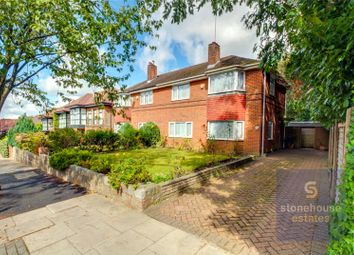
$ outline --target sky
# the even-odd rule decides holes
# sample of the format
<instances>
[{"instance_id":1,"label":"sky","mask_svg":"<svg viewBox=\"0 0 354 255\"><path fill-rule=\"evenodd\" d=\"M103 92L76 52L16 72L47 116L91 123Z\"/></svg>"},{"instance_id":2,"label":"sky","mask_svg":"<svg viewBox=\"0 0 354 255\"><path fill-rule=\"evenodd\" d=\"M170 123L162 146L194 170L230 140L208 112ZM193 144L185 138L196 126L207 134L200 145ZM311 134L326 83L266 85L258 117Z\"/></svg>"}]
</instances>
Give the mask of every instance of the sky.
<instances>
[{"instance_id":1,"label":"sky","mask_svg":"<svg viewBox=\"0 0 354 255\"><path fill-rule=\"evenodd\" d=\"M148 61L154 61L157 66L159 74L207 61L207 52L208 44L215 40L220 45L221 51L221 56L236 55L243 57L256 58L257 54L252 51L257 39L255 31L246 29L242 21L242 16L249 10L245 7L239 5L234 12L217 17L216 22L216 37L215 34L215 18L212 14L210 6L206 6L192 16L190 16L181 24L172 24L166 21L162 27L158 32L159 36L159 40L146 38L149 43L157 46L157 50L153 51L148 48L140 49L136 58L138 60L134 64L134 71L127 83L129 87L146 79L146 72ZM7 99L0 115L0 118L16 118L21 115L25 114L28 116L40 114L40 109L32 104L21 98L17 98L11 95ZM64 90L57 86L55 80L51 77L49 72L45 71L38 76L38 82L40 89L46 91L48 98L57 106L64 105L57 93ZM92 88L84 87L77 92L76 96L70 96L74 99L87 93L96 91Z\"/></svg>"}]
</instances>

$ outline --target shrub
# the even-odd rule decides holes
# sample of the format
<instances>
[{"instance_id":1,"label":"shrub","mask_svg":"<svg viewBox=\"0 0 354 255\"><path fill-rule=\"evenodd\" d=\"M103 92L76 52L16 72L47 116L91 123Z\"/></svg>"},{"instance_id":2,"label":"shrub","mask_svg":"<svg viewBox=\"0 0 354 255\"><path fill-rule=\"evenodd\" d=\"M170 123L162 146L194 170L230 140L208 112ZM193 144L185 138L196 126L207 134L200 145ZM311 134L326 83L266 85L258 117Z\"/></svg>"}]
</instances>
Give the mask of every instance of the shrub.
<instances>
[{"instance_id":1,"label":"shrub","mask_svg":"<svg viewBox=\"0 0 354 255\"><path fill-rule=\"evenodd\" d=\"M106 174L110 172L113 161L113 159L111 156L107 155L95 155L90 159L86 161L81 161L79 164L84 167L96 172Z\"/></svg>"},{"instance_id":2,"label":"shrub","mask_svg":"<svg viewBox=\"0 0 354 255\"><path fill-rule=\"evenodd\" d=\"M134 129L132 125L128 123L124 123L119 130L118 134L119 134L120 138L119 141L118 148L129 149L137 147L139 143L138 136L138 130Z\"/></svg>"},{"instance_id":3,"label":"shrub","mask_svg":"<svg viewBox=\"0 0 354 255\"><path fill-rule=\"evenodd\" d=\"M160 130L156 124L152 122L147 122L149 123L145 123L139 130L139 134L141 141L144 146L149 147L157 145L158 143L161 139Z\"/></svg>"},{"instance_id":4,"label":"shrub","mask_svg":"<svg viewBox=\"0 0 354 255\"><path fill-rule=\"evenodd\" d=\"M87 146L88 149L99 152L106 150L111 151L115 149L116 142L118 139L119 135L113 132L114 131L100 130L90 130L85 133L83 141L84 146Z\"/></svg>"},{"instance_id":5,"label":"shrub","mask_svg":"<svg viewBox=\"0 0 354 255\"><path fill-rule=\"evenodd\" d=\"M16 146L16 135L20 133L29 133L39 131L35 125L32 119L27 117L25 115L20 117L19 118L16 123L16 124L13 128L9 129L8 134L8 141L9 145L14 146Z\"/></svg>"},{"instance_id":6,"label":"shrub","mask_svg":"<svg viewBox=\"0 0 354 255\"><path fill-rule=\"evenodd\" d=\"M66 169L71 165L75 164L76 165L81 165L81 162L86 162L90 160L93 156L92 152L86 150L82 150L76 149L70 148L72 149L65 149L59 152L52 154L49 161L51 167L55 169L60 170L62 171Z\"/></svg>"},{"instance_id":7,"label":"shrub","mask_svg":"<svg viewBox=\"0 0 354 255\"><path fill-rule=\"evenodd\" d=\"M80 144L81 134L81 133L71 128L65 128L63 129L58 129L48 134L49 143L49 147L51 152L58 152L62 150L63 149L65 149L78 146Z\"/></svg>"},{"instance_id":8,"label":"shrub","mask_svg":"<svg viewBox=\"0 0 354 255\"><path fill-rule=\"evenodd\" d=\"M16 135L15 140L18 147L24 150L29 151L33 153L38 154L38 151L39 147L44 147L48 146L48 140L47 135L43 132L36 132L32 133L21 133Z\"/></svg>"},{"instance_id":9,"label":"shrub","mask_svg":"<svg viewBox=\"0 0 354 255\"><path fill-rule=\"evenodd\" d=\"M145 162L142 160L125 159L112 166L111 172L108 175L111 185L116 189L120 188L122 182L127 185L131 184L135 187L140 183L145 183L152 180L150 173L147 171Z\"/></svg>"},{"instance_id":10,"label":"shrub","mask_svg":"<svg viewBox=\"0 0 354 255\"><path fill-rule=\"evenodd\" d=\"M8 143L8 139L6 136L0 140L0 155L5 158L8 158L9 156Z\"/></svg>"}]
</instances>

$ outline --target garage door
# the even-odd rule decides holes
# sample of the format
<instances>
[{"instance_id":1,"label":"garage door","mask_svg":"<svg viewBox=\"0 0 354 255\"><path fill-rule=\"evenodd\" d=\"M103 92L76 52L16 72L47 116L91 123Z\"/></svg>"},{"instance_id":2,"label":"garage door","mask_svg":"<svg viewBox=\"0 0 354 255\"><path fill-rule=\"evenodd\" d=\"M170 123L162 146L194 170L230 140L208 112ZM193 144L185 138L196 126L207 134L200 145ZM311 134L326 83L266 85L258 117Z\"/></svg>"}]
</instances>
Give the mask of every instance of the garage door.
<instances>
[{"instance_id":1,"label":"garage door","mask_svg":"<svg viewBox=\"0 0 354 255\"><path fill-rule=\"evenodd\" d=\"M314 147L315 135L315 129L313 128L302 128L301 131L301 135L302 147L308 148L312 148Z\"/></svg>"}]
</instances>

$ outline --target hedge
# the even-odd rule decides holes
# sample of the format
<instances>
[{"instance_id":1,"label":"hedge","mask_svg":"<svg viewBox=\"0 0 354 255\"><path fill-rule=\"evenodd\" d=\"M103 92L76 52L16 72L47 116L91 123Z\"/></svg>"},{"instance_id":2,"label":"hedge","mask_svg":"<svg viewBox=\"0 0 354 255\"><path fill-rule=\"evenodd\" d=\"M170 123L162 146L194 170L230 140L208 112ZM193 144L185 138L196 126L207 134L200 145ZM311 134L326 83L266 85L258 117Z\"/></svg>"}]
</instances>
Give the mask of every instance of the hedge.
<instances>
[{"instance_id":1,"label":"hedge","mask_svg":"<svg viewBox=\"0 0 354 255\"><path fill-rule=\"evenodd\" d=\"M2 157L7 158L9 157L8 143L8 139L9 138L5 137L1 139L0 142L0 153Z\"/></svg>"}]
</instances>

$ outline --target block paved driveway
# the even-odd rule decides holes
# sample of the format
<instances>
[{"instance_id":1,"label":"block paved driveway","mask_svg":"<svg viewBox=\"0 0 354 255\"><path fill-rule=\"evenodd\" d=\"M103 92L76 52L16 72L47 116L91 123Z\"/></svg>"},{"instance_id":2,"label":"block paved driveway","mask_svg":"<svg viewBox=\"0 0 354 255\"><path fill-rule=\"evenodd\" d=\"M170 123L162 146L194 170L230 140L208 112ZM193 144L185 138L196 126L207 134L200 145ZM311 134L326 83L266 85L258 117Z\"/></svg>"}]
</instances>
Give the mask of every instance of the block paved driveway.
<instances>
[{"instance_id":1,"label":"block paved driveway","mask_svg":"<svg viewBox=\"0 0 354 255\"><path fill-rule=\"evenodd\" d=\"M234 170L221 177L211 179L207 185L190 189L182 195L163 202L147 209L145 213L158 220L200 236L235 254L285 254L289 255L312 254L326 254L326 245L328 241L328 218L328 214L325 210L329 203L329 184L327 166L327 153L309 149L274 152L268 156ZM318 194L310 198L305 197L312 194L305 192L305 185L307 181L311 181L309 189L316 188ZM317 211L307 212L304 205L322 207Z\"/></svg>"},{"instance_id":2,"label":"block paved driveway","mask_svg":"<svg viewBox=\"0 0 354 255\"><path fill-rule=\"evenodd\" d=\"M17 214L32 210L54 203L82 195L86 193L85 189L75 185L70 184L52 176L47 175L39 170L34 168L32 168L8 159L0 159L0 184L1 188L0 193L0 220Z\"/></svg>"}]
</instances>

